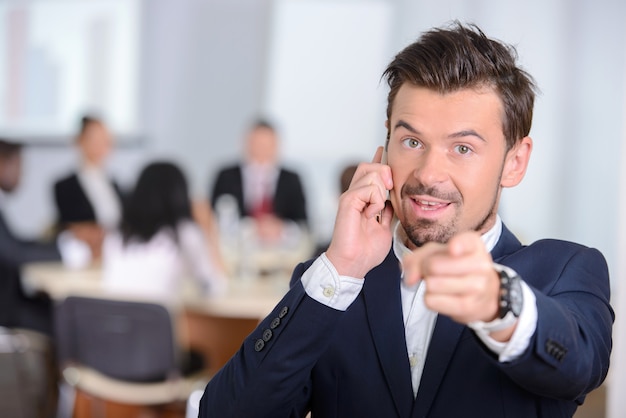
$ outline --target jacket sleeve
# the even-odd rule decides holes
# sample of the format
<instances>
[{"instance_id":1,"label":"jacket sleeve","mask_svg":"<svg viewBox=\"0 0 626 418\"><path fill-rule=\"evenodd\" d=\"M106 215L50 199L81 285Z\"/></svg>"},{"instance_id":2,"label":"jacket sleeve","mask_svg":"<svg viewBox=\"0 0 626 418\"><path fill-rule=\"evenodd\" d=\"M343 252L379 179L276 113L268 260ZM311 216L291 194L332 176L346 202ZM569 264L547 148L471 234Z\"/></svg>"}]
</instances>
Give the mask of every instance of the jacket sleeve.
<instances>
[{"instance_id":1,"label":"jacket sleeve","mask_svg":"<svg viewBox=\"0 0 626 418\"><path fill-rule=\"evenodd\" d=\"M543 396L561 399L578 399L600 385L607 375L612 344L612 328L614 313L610 305L610 286L608 270L604 257L597 250L577 246L562 263L553 259L551 264L535 263L543 266L542 271L526 272L540 277L534 289L538 313L537 328L526 353L512 363L503 363L503 370L515 381L529 391ZM551 258L548 252L542 252L547 258ZM547 279L554 276L558 279Z\"/></svg>"},{"instance_id":2,"label":"jacket sleeve","mask_svg":"<svg viewBox=\"0 0 626 418\"><path fill-rule=\"evenodd\" d=\"M295 280L295 284L274 309L246 339L240 349L218 373L208 383L201 401L199 417L203 418L216 417L224 418L235 417L303 417L307 413L311 371L317 360L328 346L338 319L343 312L332 309L308 297L299 280ZM293 281L306 270L306 265L300 265L295 269Z\"/></svg>"},{"instance_id":3,"label":"jacket sleeve","mask_svg":"<svg viewBox=\"0 0 626 418\"><path fill-rule=\"evenodd\" d=\"M18 267L27 262L40 261L54 261L62 259L57 246L54 242L52 243L22 240L16 237L11 232L2 215L0 215L0 263L7 265Z\"/></svg>"},{"instance_id":4,"label":"jacket sleeve","mask_svg":"<svg viewBox=\"0 0 626 418\"><path fill-rule=\"evenodd\" d=\"M58 215L58 222L61 224L74 221L75 215L75 210L72 206L72 202L76 200L72 195L71 190L67 187L69 186L68 181L59 181L54 184L54 199Z\"/></svg>"},{"instance_id":5,"label":"jacket sleeve","mask_svg":"<svg viewBox=\"0 0 626 418\"><path fill-rule=\"evenodd\" d=\"M299 175L292 171L282 169L277 188L277 195L275 199L275 209L281 217L293 220L293 221L307 225L308 221L306 206L306 198L303 184Z\"/></svg>"}]
</instances>

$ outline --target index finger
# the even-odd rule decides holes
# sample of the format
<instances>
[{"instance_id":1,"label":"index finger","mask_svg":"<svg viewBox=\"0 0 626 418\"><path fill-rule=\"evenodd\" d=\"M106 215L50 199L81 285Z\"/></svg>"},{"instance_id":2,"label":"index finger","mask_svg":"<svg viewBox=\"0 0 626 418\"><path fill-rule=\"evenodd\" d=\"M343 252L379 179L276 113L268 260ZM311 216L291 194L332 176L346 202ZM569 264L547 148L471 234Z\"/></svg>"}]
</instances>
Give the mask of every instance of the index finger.
<instances>
[{"instance_id":1,"label":"index finger","mask_svg":"<svg viewBox=\"0 0 626 418\"><path fill-rule=\"evenodd\" d=\"M484 248L484 244L479 234L472 231L461 233L453 237L449 241L449 250L451 255L455 256L468 255L480 250Z\"/></svg>"},{"instance_id":2,"label":"index finger","mask_svg":"<svg viewBox=\"0 0 626 418\"><path fill-rule=\"evenodd\" d=\"M425 261L432 256L438 253L443 254L446 252L446 246L443 244L434 242L430 242L402 257L401 264L403 272L403 278L404 282L407 286L411 286L419 282L424 276Z\"/></svg>"}]
</instances>

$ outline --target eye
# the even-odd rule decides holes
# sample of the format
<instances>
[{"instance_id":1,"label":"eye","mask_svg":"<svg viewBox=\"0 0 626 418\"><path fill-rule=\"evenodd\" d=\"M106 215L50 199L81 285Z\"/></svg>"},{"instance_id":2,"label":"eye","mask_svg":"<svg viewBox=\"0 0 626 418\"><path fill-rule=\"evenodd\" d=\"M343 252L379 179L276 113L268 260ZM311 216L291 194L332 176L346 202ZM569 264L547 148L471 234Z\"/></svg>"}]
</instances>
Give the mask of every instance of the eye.
<instances>
[{"instance_id":1,"label":"eye","mask_svg":"<svg viewBox=\"0 0 626 418\"><path fill-rule=\"evenodd\" d=\"M472 152L471 148L466 145L460 144L462 145L458 145L455 147L457 152L462 155L464 155L468 154Z\"/></svg>"},{"instance_id":2,"label":"eye","mask_svg":"<svg viewBox=\"0 0 626 418\"><path fill-rule=\"evenodd\" d=\"M405 146L409 148L413 149L421 147L421 142L414 138L407 138L402 141Z\"/></svg>"}]
</instances>

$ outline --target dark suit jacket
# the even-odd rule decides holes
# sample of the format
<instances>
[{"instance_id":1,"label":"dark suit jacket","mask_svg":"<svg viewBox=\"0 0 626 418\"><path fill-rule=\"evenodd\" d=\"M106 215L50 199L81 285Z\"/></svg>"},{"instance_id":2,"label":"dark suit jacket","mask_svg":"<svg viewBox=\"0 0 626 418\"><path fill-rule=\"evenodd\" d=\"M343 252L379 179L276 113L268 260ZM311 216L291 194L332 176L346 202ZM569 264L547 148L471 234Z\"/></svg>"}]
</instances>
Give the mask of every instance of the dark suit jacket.
<instances>
[{"instance_id":1,"label":"dark suit jacket","mask_svg":"<svg viewBox=\"0 0 626 418\"><path fill-rule=\"evenodd\" d=\"M307 218L305 197L303 188L298 174L283 168L281 168L279 172L273 203L273 209L277 216L283 219L289 219L298 222L306 222ZM240 165L223 168L218 174L210 195L213 207L220 196L226 194L232 194L236 199L238 204L240 216L249 216L250 214L246 208L244 202L244 196L242 174L242 169Z\"/></svg>"},{"instance_id":2,"label":"dark suit jacket","mask_svg":"<svg viewBox=\"0 0 626 418\"><path fill-rule=\"evenodd\" d=\"M27 298L22 291L20 279L20 267L26 262L60 260L60 253L55 243L45 243L25 241L15 237L5 221L4 217L0 211L0 326L25 326L25 322L34 322L29 319L22 321L26 316L30 316L30 309L24 309L26 304L34 306L33 301Z\"/></svg>"},{"instance_id":3,"label":"dark suit jacket","mask_svg":"<svg viewBox=\"0 0 626 418\"><path fill-rule=\"evenodd\" d=\"M500 363L469 328L440 315L437 319L417 397L413 398L401 307L399 264L393 253L366 276L363 290L346 312L333 310L307 296L299 279L311 262L298 266L293 274L294 285L274 310L244 342L240 350L207 385L200 407L200 417L297 417L312 409L314 417L412 417L416 418L491 417L571 417L588 392L601 384L608 370L614 314L609 304L609 278L605 260L597 250L562 241L543 240L525 247L505 228L492 254L494 261L514 268L535 292L538 314L537 329L526 352L513 362Z\"/></svg>"},{"instance_id":4,"label":"dark suit jacket","mask_svg":"<svg viewBox=\"0 0 626 418\"><path fill-rule=\"evenodd\" d=\"M58 181L54 185L54 195L59 217L58 221L61 225L74 222L96 222L96 217L94 209L78 179L78 175L74 173ZM111 182L118 196L122 199L122 193L118 185L113 180Z\"/></svg>"}]
</instances>

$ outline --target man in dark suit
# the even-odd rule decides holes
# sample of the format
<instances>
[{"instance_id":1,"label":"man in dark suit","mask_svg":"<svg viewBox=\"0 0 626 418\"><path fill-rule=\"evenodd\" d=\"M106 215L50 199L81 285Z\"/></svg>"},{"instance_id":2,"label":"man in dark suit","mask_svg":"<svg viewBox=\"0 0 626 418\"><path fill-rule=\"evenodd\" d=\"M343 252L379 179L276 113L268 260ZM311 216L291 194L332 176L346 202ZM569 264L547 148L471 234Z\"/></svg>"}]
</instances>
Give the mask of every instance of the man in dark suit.
<instances>
[{"instance_id":1,"label":"man in dark suit","mask_svg":"<svg viewBox=\"0 0 626 418\"><path fill-rule=\"evenodd\" d=\"M241 163L224 168L219 171L210 194L213 207L217 210L221 196L230 195L236 200L240 217L248 217L254 220L262 236L269 240L277 239L284 231L286 222L306 227L307 221L305 194L299 175L279 165L278 158L278 150L279 146L277 134L273 126L268 121L260 120L253 124L245 140L245 159Z\"/></svg>"},{"instance_id":2,"label":"man in dark suit","mask_svg":"<svg viewBox=\"0 0 626 418\"><path fill-rule=\"evenodd\" d=\"M49 334L51 333L51 310L50 301L44 297L30 297L23 294L20 279L20 267L25 263L33 261L42 261L61 260L61 255L56 243L51 242L29 241L18 238L12 232L0 210L0 326L28 328ZM5 198L5 194L11 192L17 187L21 174L21 145L0 139L0 208Z\"/></svg>"},{"instance_id":3,"label":"man in dark suit","mask_svg":"<svg viewBox=\"0 0 626 418\"><path fill-rule=\"evenodd\" d=\"M433 29L398 54L384 71L390 88L386 124L388 135L384 149L377 150L372 163L360 163L349 189L341 196L331 245L321 256L295 268L290 291L207 386L200 407L200 417L304 417L309 410L316 417L491 417L571 417L589 392L600 385L608 372L614 314L609 302L610 290L607 265L601 252L575 243L547 239L525 246L504 225L497 213L502 188L516 186L524 177L532 149L530 133L535 86L531 77L517 66L513 48L486 37L478 27L456 24L449 28Z\"/></svg>"}]
</instances>

